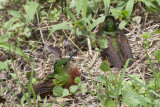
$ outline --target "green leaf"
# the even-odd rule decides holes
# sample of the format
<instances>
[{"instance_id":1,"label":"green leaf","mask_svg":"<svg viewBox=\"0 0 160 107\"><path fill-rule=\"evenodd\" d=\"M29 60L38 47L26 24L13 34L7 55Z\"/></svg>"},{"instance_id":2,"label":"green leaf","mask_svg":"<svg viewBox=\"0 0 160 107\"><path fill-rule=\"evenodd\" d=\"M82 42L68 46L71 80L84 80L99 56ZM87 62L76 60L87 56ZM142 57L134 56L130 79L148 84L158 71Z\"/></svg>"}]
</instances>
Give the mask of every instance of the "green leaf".
<instances>
[{"instance_id":1,"label":"green leaf","mask_svg":"<svg viewBox=\"0 0 160 107\"><path fill-rule=\"evenodd\" d=\"M0 42L0 48L7 49L9 51L14 52L19 55L23 56L28 62L29 60L28 56L20 49L21 48L16 47L12 44L11 44L4 42Z\"/></svg>"},{"instance_id":2,"label":"green leaf","mask_svg":"<svg viewBox=\"0 0 160 107\"><path fill-rule=\"evenodd\" d=\"M127 3L125 10L129 11L128 12L128 16L130 17L133 9L134 4L134 0L129 0Z\"/></svg>"},{"instance_id":3,"label":"green leaf","mask_svg":"<svg viewBox=\"0 0 160 107\"><path fill-rule=\"evenodd\" d=\"M24 17L26 17L26 21L29 22L34 19L34 16L39 5L37 2L27 2L27 5L24 6L24 8L26 12L26 16Z\"/></svg>"},{"instance_id":4,"label":"green leaf","mask_svg":"<svg viewBox=\"0 0 160 107\"><path fill-rule=\"evenodd\" d=\"M81 81L82 80L78 77L76 77L74 81L74 83L79 84Z\"/></svg>"},{"instance_id":5,"label":"green leaf","mask_svg":"<svg viewBox=\"0 0 160 107\"><path fill-rule=\"evenodd\" d=\"M18 20L20 20L18 18L14 17L12 18L8 21L4 23L4 26L7 30L11 28L12 24Z\"/></svg>"},{"instance_id":6,"label":"green leaf","mask_svg":"<svg viewBox=\"0 0 160 107\"><path fill-rule=\"evenodd\" d=\"M109 64L103 61L100 66L100 69L103 71L108 71L109 69Z\"/></svg>"},{"instance_id":7,"label":"green leaf","mask_svg":"<svg viewBox=\"0 0 160 107\"><path fill-rule=\"evenodd\" d=\"M79 16L81 8L81 0L76 0L76 8L77 16Z\"/></svg>"},{"instance_id":8,"label":"green leaf","mask_svg":"<svg viewBox=\"0 0 160 107\"><path fill-rule=\"evenodd\" d=\"M149 102L144 101L147 99L143 96L141 96L133 90L129 89L125 89L127 90L123 91L122 95L123 97L123 102L129 105L135 106L139 106L137 105L141 106L144 105L142 106L147 106Z\"/></svg>"},{"instance_id":9,"label":"green leaf","mask_svg":"<svg viewBox=\"0 0 160 107\"><path fill-rule=\"evenodd\" d=\"M103 83L97 83L97 87L101 90L103 87Z\"/></svg>"},{"instance_id":10,"label":"green leaf","mask_svg":"<svg viewBox=\"0 0 160 107\"><path fill-rule=\"evenodd\" d=\"M123 18L123 16L122 11L115 9L110 9L110 11L115 18L118 16L121 18Z\"/></svg>"},{"instance_id":11,"label":"green leaf","mask_svg":"<svg viewBox=\"0 0 160 107\"><path fill-rule=\"evenodd\" d=\"M65 22L55 25L52 27L48 36L48 39L56 30L60 30L64 29L68 30L72 30L72 28L68 25L72 23L71 22Z\"/></svg>"},{"instance_id":12,"label":"green leaf","mask_svg":"<svg viewBox=\"0 0 160 107\"><path fill-rule=\"evenodd\" d=\"M10 74L12 78L13 79L17 80L17 77L15 73L10 73Z\"/></svg>"},{"instance_id":13,"label":"green leaf","mask_svg":"<svg viewBox=\"0 0 160 107\"><path fill-rule=\"evenodd\" d=\"M128 22L127 20L123 20L119 25L118 29L119 27L119 29L123 29L126 25Z\"/></svg>"},{"instance_id":14,"label":"green leaf","mask_svg":"<svg viewBox=\"0 0 160 107\"><path fill-rule=\"evenodd\" d=\"M88 0L83 0L82 9L82 18L86 18L87 10L87 8Z\"/></svg>"},{"instance_id":15,"label":"green leaf","mask_svg":"<svg viewBox=\"0 0 160 107\"><path fill-rule=\"evenodd\" d=\"M159 6L160 6L160 0L156 0Z\"/></svg>"},{"instance_id":16,"label":"green leaf","mask_svg":"<svg viewBox=\"0 0 160 107\"><path fill-rule=\"evenodd\" d=\"M43 107L45 107L47 104L46 105L47 101L47 95L43 101Z\"/></svg>"},{"instance_id":17,"label":"green leaf","mask_svg":"<svg viewBox=\"0 0 160 107\"><path fill-rule=\"evenodd\" d=\"M154 53L154 58L155 56L160 63L160 50L155 50Z\"/></svg>"},{"instance_id":18,"label":"green leaf","mask_svg":"<svg viewBox=\"0 0 160 107\"><path fill-rule=\"evenodd\" d=\"M148 90L150 93L154 94L155 96L160 97L160 95L153 90L151 89L149 87L144 84L129 76L132 80L134 80L136 83L145 88L145 89ZM155 85L155 84L154 84ZM155 86L154 86L155 87Z\"/></svg>"},{"instance_id":19,"label":"green leaf","mask_svg":"<svg viewBox=\"0 0 160 107\"><path fill-rule=\"evenodd\" d=\"M104 76L98 76L97 80L100 82L106 83L106 79L108 79Z\"/></svg>"},{"instance_id":20,"label":"green leaf","mask_svg":"<svg viewBox=\"0 0 160 107\"><path fill-rule=\"evenodd\" d=\"M150 1L144 0L139 0L142 2L151 10L153 11L160 12L160 10L159 6L158 6L154 4Z\"/></svg>"},{"instance_id":21,"label":"green leaf","mask_svg":"<svg viewBox=\"0 0 160 107\"><path fill-rule=\"evenodd\" d=\"M77 85L71 85L73 86L69 86L71 87L69 88L72 93L75 93L77 91L78 87Z\"/></svg>"},{"instance_id":22,"label":"green leaf","mask_svg":"<svg viewBox=\"0 0 160 107\"><path fill-rule=\"evenodd\" d=\"M9 30L16 30L14 29L19 28L23 26L23 24L19 23L15 23L17 24L13 24L13 26L11 26Z\"/></svg>"},{"instance_id":23,"label":"green leaf","mask_svg":"<svg viewBox=\"0 0 160 107\"><path fill-rule=\"evenodd\" d=\"M9 11L8 14L18 18L21 17L20 13L17 11Z\"/></svg>"},{"instance_id":24,"label":"green leaf","mask_svg":"<svg viewBox=\"0 0 160 107\"><path fill-rule=\"evenodd\" d=\"M146 39L150 38L150 33L148 32L144 32L146 33L141 36Z\"/></svg>"},{"instance_id":25,"label":"green leaf","mask_svg":"<svg viewBox=\"0 0 160 107\"><path fill-rule=\"evenodd\" d=\"M6 42L11 36L7 34L5 34L0 37L0 42Z\"/></svg>"},{"instance_id":26,"label":"green leaf","mask_svg":"<svg viewBox=\"0 0 160 107\"><path fill-rule=\"evenodd\" d=\"M77 21L76 17L74 15L68 8L64 7L65 10L67 14L73 21Z\"/></svg>"},{"instance_id":27,"label":"green leaf","mask_svg":"<svg viewBox=\"0 0 160 107\"><path fill-rule=\"evenodd\" d=\"M122 14L124 17L127 17L128 13L128 11L124 10L123 9Z\"/></svg>"},{"instance_id":28,"label":"green leaf","mask_svg":"<svg viewBox=\"0 0 160 107\"><path fill-rule=\"evenodd\" d=\"M83 83L81 86L82 94L85 94L87 91L87 83Z\"/></svg>"},{"instance_id":29,"label":"green leaf","mask_svg":"<svg viewBox=\"0 0 160 107\"><path fill-rule=\"evenodd\" d=\"M64 97L70 95L69 92L69 90L67 89L63 89L62 97Z\"/></svg>"},{"instance_id":30,"label":"green leaf","mask_svg":"<svg viewBox=\"0 0 160 107\"><path fill-rule=\"evenodd\" d=\"M4 69L8 71L9 71L8 63L9 65L11 61L9 60L4 61L6 62L0 62L0 71L2 71Z\"/></svg>"},{"instance_id":31,"label":"green leaf","mask_svg":"<svg viewBox=\"0 0 160 107\"><path fill-rule=\"evenodd\" d=\"M154 32L153 33L155 34L160 33L160 29L159 29Z\"/></svg>"},{"instance_id":32,"label":"green leaf","mask_svg":"<svg viewBox=\"0 0 160 107\"><path fill-rule=\"evenodd\" d=\"M105 16L101 16L101 17L95 20L94 23L92 23L89 27L89 31L90 31L94 28L99 24L103 22L104 22Z\"/></svg>"},{"instance_id":33,"label":"green leaf","mask_svg":"<svg viewBox=\"0 0 160 107\"><path fill-rule=\"evenodd\" d=\"M143 18L140 16L135 16L132 20L135 22L137 22L141 20Z\"/></svg>"},{"instance_id":34,"label":"green leaf","mask_svg":"<svg viewBox=\"0 0 160 107\"><path fill-rule=\"evenodd\" d=\"M53 89L53 95L58 96L58 97L62 96L63 90L63 88L59 86L55 86Z\"/></svg>"},{"instance_id":35,"label":"green leaf","mask_svg":"<svg viewBox=\"0 0 160 107\"><path fill-rule=\"evenodd\" d=\"M6 86L5 89L4 87L1 91L0 89L0 94L3 94L4 92L7 88Z\"/></svg>"},{"instance_id":36,"label":"green leaf","mask_svg":"<svg viewBox=\"0 0 160 107\"><path fill-rule=\"evenodd\" d=\"M111 100L112 101L108 101L105 105L107 106L105 107L116 107L116 106L115 102Z\"/></svg>"}]
</instances>

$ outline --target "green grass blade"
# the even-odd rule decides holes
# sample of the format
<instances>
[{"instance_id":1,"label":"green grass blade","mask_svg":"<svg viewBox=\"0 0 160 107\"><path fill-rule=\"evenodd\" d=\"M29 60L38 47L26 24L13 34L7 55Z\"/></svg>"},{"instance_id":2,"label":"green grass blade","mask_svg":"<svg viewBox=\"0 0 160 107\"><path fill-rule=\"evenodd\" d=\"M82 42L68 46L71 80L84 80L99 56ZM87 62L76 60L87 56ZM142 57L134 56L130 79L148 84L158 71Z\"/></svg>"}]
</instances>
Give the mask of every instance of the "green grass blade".
<instances>
[{"instance_id":1,"label":"green grass blade","mask_svg":"<svg viewBox=\"0 0 160 107\"><path fill-rule=\"evenodd\" d=\"M88 0L83 0L82 9L82 18L86 18L87 10L87 8Z\"/></svg>"}]
</instances>

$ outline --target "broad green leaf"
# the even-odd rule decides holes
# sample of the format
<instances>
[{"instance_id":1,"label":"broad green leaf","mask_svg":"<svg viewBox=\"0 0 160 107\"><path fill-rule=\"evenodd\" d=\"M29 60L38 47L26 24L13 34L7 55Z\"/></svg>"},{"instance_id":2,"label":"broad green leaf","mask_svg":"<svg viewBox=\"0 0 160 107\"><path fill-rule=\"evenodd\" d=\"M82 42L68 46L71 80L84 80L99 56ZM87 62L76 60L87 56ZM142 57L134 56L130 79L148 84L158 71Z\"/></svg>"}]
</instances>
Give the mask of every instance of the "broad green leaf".
<instances>
[{"instance_id":1,"label":"broad green leaf","mask_svg":"<svg viewBox=\"0 0 160 107\"><path fill-rule=\"evenodd\" d=\"M87 8L88 0L83 0L82 9L82 18L86 18L87 10Z\"/></svg>"},{"instance_id":2,"label":"broad green leaf","mask_svg":"<svg viewBox=\"0 0 160 107\"><path fill-rule=\"evenodd\" d=\"M63 89L62 97L64 97L70 95L69 92L69 90L67 89Z\"/></svg>"},{"instance_id":3,"label":"broad green leaf","mask_svg":"<svg viewBox=\"0 0 160 107\"><path fill-rule=\"evenodd\" d=\"M160 0L156 0L159 6L160 6Z\"/></svg>"},{"instance_id":4,"label":"broad green leaf","mask_svg":"<svg viewBox=\"0 0 160 107\"><path fill-rule=\"evenodd\" d=\"M59 86L55 86L53 89L53 93L54 95L59 97L60 96L61 96L63 92L63 88Z\"/></svg>"},{"instance_id":5,"label":"broad green leaf","mask_svg":"<svg viewBox=\"0 0 160 107\"><path fill-rule=\"evenodd\" d=\"M103 71L108 71L109 69L109 64L103 61L100 66L100 69Z\"/></svg>"},{"instance_id":6,"label":"broad green leaf","mask_svg":"<svg viewBox=\"0 0 160 107\"><path fill-rule=\"evenodd\" d=\"M103 22L104 22L105 16L101 16L101 17L95 20L94 23L91 24L89 28L89 32L90 31L94 28L99 24Z\"/></svg>"},{"instance_id":7,"label":"broad green leaf","mask_svg":"<svg viewBox=\"0 0 160 107\"><path fill-rule=\"evenodd\" d=\"M97 80L100 82L106 83L107 78L104 76L98 76Z\"/></svg>"},{"instance_id":8,"label":"broad green leaf","mask_svg":"<svg viewBox=\"0 0 160 107\"><path fill-rule=\"evenodd\" d=\"M129 11L128 12L128 16L130 17L133 9L134 4L134 0L129 0L127 3L125 10Z\"/></svg>"},{"instance_id":9,"label":"broad green leaf","mask_svg":"<svg viewBox=\"0 0 160 107\"><path fill-rule=\"evenodd\" d=\"M7 30L11 28L12 24L18 20L20 20L18 18L14 17L12 18L8 21L4 23L4 26Z\"/></svg>"},{"instance_id":10,"label":"broad green leaf","mask_svg":"<svg viewBox=\"0 0 160 107\"><path fill-rule=\"evenodd\" d=\"M0 37L0 42L6 42L11 36L7 34L5 34Z\"/></svg>"},{"instance_id":11,"label":"broad green leaf","mask_svg":"<svg viewBox=\"0 0 160 107\"><path fill-rule=\"evenodd\" d=\"M79 84L81 81L82 80L78 77L76 77L74 81L74 83Z\"/></svg>"},{"instance_id":12,"label":"broad green leaf","mask_svg":"<svg viewBox=\"0 0 160 107\"><path fill-rule=\"evenodd\" d=\"M75 93L77 91L78 87L77 85L71 85L73 86L69 86L71 87L69 88L72 93Z\"/></svg>"},{"instance_id":13,"label":"broad green leaf","mask_svg":"<svg viewBox=\"0 0 160 107\"><path fill-rule=\"evenodd\" d=\"M19 12L17 11L9 11L8 14L18 18L19 17L21 16Z\"/></svg>"},{"instance_id":14,"label":"broad green leaf","mask_svg":"<svg viewBox=\"0 0 160 107\"><path fill-rule=\"evenodd\" d=\"M141 22L139 21L143 18L140 16L135 16L132 20L135 22Z\"/></svg>"},{"instance_id":15,"label":"broad green leaf","mask_svg":"<svg viewBox=\"0 0 160 107\"><path fill-rule=\"evenodd\" d=\"M146 39L150 38L150 33L148 32L144 32L146 33L141 36Z\"/></svg>"},{"instance_id":16,"label":"broad green leaf","mask_svg":"<svg viewBox=\"0 0 160 107\"><path fill-rule=\"evenodd\" d=\"M73 13L67 8L65 6L64 8L68 16L74 21L76 21L77 20Z\"/></svg>"},{"instance_id":17,"label":"broad green leaf","mask_svg":"<svg viewBox=\"0 0 160 107\"><path fill-rule=\"evenodd\" d=\"M87 83L83 83L81 86L82 94L85 94L87 91Z\"/></svg>"},{"instance_id":18,"label":"broad green leaf","mask_svg":"<svg viewBox=\"0 0 160 107\"><path fill-rule=\"evenodd\" d=\"M0 72L4 69L8 71L9 71L8 64L10 64L11 61L9 60L4 61L6 62L0 62Z\"/></svg>"},{"instance_id":19,"label":"broad green leaf","mask_svg":"<svg viewBox=\"0 0 160 107\"><path fill-rule=\"evenodd\" d=\"M118 29L119 27L119 29L123 29L129 21L125 20L123 20L119 25Z\"/></svg>"},{"instance_id":20,"label":"broad green leaf","mask_svg":"<svg viewBox=\"0 0 160 107\"><path fill-rule=\"evenodd\" d=\"M72 23L71 22L65 22L55 25L52 27L48 36L48 39L56 30L60 30L64 29L68 30L72 30L72 28L68 25Z\"/></svg>"},{"instance_id":21,"label":"broad green leaf","mask_svg":"<svg viewBox=\"0 0 160 107\"><path fill-rule=\"evenodd\" d=\"M115 18L123 18L124 17L122 13L122 11L115 9L110 9L110 11Z\"/></svg>"},{"instance_id":22,"label":"broad green leaf","mask_svg":"<svg viewBox=\"0 0 160 107\"><path fill-rule=\"evenodd\" d=\"M9 30L14 30L23 26L23 24L19 23L14 24L13 26L11 26Z\"/></svg>"},{"instance_id":23,"label":"broad green leaf","mask_svg":"<svg viewBox=\"0 0 160 107\"><path fill-rule=\"evenodd\" d=\"M29 61L28 57L20 48L16 47L12 44L11 44L4 42L0 42L0 48L7 49L9 51L14 52L19 55L23 56L27 61Z\"/></svg>"},{"instance_id":24,"label":"broad green leaf","mask_svg":"<svg viewBox=\"0 0 160 107\"><path fill-rule=\"evenodd\" d=\"M29 22L34 19L34 16L39 5L37 2L27 2L27 5L24 6L24 8L26 12L26 16L27 22Z\"/></svg>"}]
</instances>

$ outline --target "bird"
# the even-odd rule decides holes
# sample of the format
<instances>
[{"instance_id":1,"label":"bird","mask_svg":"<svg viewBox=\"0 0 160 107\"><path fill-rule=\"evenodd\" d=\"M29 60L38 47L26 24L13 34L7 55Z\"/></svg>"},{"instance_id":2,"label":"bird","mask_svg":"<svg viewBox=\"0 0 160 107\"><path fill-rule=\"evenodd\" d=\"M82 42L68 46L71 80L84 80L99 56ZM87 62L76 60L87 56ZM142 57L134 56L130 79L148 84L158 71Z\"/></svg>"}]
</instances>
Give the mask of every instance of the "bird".
<instances>
[{"instance_id":1,"label":"bird","mask_svg":"<svg viewBox=\"0 0 160 107\"><path fill-rule=\"evenodd\" d=\"M69 63L72 57L75 53L68 58L62 58L56 61L54 65L54 73L51 74L46 77L43 82L40 83L34 86L33 87L35 94L35 95L39 95L44 98L45 97L52 94L54 92L52 92L54 87L57 86L61 86L61 87L69 89L70 86L75 85L77 84L75 83L74 82L74 81L76 77L80 77L81 74L80 73L78 68L71 68ZM17 97L20 99L22 98L23 94L21 91L18 95L17 93ZM26 89L24 89L25 93L26 93L29 91ZM31 93L31 97L33 97L33 93Z\"/></svg>"},{"instance_id":2,"label":"bird","mask_svg":"<svg viewBox=\"0 0 160 107\"><path fill-rule=\"evenodd\" d=\"M107 16L105 18L104 22L100 24L100 28L98 32L97 33L98 38L104 39L102 38L107 38L108 43L108 47L106 48L102 48L99 46L97 46L101 48L101 52L103 57L105 61L109 62L110 66L113 66L119 69L120 71L124 66L124 65L128 58L129 59L133 59L133 55L132 50L129 43L122 30L118 29L116 25L116 21L114 17L115 16L110 15L108 11L108 6L107 9ZM133 64L133 60L130 60L128 66L131 66Z\"/></svg>"}]
</instances>

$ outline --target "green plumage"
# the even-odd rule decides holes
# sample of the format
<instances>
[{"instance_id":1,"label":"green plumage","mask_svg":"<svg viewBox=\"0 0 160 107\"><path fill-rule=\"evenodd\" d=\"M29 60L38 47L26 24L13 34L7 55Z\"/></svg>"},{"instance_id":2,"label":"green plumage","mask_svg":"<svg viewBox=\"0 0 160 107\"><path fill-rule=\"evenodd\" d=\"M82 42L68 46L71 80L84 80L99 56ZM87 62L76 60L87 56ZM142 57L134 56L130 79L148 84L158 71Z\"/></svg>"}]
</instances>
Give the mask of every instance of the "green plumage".
<instances>
[{"instance_id":1,"label":"green plumage","mask_svg":"<svg viewBox=\"0 0 160 107\"><path fill-rule=\"evenodd\" d=\"M123 34L122 31L118 30L116 26L115 18L113 16L109 15L110 16L106 16L105 20L102 24L101 22L101 27L98 33L97 32L98 38L99 39L103 39L105 34L106 39L107 37L108 43L108 47L106 48L102 48L100 45L100 47L102 50L102 57L103 55L106 60L106 56L110 64L118 68L119 69L121 69L125 63L126 60L130 58L134 59L133 58L133 55L129 44L127 40ZM133 62L131 60L129 63L129 66L132 65Z\"/></svg>"},{"instance_id":2,"label":"green plumage","mask_svg":"<svg viewBox=\"0 0 160 107\"><path fill-rule=\"evenodd\" d=\"M62 58L64 59L57 60L54 66L54 73L50 74L44 81L49 81L47 80L53 79L53 82L55 86L65 86L69 81L70 76L68 72L67 71L69 64L69 60L70 62L69 58Z\"/></svg>"}]
</instances>

